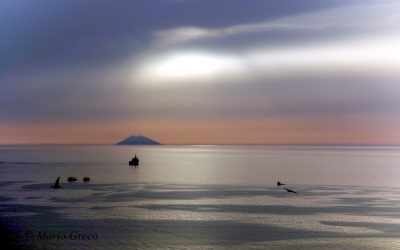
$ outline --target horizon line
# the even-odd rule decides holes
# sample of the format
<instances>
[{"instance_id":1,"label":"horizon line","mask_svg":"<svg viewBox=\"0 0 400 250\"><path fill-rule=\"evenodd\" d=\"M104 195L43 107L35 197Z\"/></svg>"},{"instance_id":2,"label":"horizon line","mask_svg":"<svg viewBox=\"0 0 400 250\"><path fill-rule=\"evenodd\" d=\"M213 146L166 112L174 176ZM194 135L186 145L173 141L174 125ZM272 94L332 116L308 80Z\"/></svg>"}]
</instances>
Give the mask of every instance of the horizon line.
<instances>
[{"instance_id":1,"label":"horizon line","mask_svg":"<svg viewBox=\"0 0 400 250\"><path fill-rule=\"evenodd\" d=\"M210 144L181 143L164 144L156 145L123 145L103 143L33 143L1 144L0 142L0 147L9 146L400 146L400 144L384 144L362 143L347 143L343 144L337 143L280 143L232 143Z\"/></svg>"}]
</instances>

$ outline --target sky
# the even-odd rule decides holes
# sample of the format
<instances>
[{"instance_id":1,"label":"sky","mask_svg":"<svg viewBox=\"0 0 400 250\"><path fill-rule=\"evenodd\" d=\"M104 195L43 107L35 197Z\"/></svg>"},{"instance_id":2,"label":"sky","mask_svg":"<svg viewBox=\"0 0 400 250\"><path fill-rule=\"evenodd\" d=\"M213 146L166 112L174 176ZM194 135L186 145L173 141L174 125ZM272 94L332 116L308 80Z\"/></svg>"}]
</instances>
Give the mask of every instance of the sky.
<instances>
[{"instance_id":1,"label":"sky","mask_svg":"<svg viewBox=\"0 0 400 250\"><path fill-rule=\"evenodd\" d=\"M39 0L35 1L5 0L0 3L0 144L113 144L132 134L141 134L166 144L400 144L400 2L393 0L287 0L273 1L251 0L137 0L133 1L75 0Z\"/></svg>"}]
</instances>

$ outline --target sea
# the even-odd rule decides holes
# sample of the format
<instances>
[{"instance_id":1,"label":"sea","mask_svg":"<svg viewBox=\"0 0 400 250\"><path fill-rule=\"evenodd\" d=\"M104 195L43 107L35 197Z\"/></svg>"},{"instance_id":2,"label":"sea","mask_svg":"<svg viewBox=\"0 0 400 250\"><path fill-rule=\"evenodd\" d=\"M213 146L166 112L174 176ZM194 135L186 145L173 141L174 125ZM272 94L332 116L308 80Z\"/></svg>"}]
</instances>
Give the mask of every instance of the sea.
<instances>
[{"instance_id":1,"label":"sea","mask_svg":"<svg viewBox=\"0 0 400 250\"><path fill-rule=\"evenodd\" d=\"M400 249L400 147L392 146L243 145L129 146L72 146L0 146L0 237L8 242L3 249L349 249ZM128 161L136 154L140 160L139 167L129 166ZM50 188L59 176L61 188L57 189ZM77 182L68 182L68 177L77 177ZM89 177L91 182L83 182L83 177ZM286 185L277 186L278 180Z\"/></svg>"}]
</instances>

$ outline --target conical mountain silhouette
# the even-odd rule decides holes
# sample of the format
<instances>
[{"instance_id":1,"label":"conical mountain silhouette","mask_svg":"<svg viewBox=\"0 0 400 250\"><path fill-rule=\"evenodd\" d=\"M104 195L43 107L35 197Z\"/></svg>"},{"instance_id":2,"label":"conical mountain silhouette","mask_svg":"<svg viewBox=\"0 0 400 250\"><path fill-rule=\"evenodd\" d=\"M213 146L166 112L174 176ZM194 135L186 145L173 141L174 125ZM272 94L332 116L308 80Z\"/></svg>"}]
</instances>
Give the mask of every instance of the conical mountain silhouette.
<instances>
[{"instance_id":1,"label":"conical mountain silhouette","mask_svg":"<svg viewBox=\"0 0 400 250\"><path fill-rule=\"evenodd\" d=\"M132 135L116 144L117 145L162 145L162 144L156 141L146 137L139 135L138 136Z\"/></svg>"}]
</instances>

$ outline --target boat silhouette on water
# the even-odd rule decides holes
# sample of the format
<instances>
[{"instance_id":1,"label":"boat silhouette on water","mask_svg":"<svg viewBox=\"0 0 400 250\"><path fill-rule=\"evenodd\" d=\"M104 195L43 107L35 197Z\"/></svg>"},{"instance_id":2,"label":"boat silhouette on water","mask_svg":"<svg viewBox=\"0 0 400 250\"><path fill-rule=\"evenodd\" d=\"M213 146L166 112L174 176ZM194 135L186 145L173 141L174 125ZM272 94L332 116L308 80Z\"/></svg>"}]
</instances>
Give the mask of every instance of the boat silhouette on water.
<instances>
[{"instance_id":1,"label":"boat silhouette on water","mask_svg":"<svg viewBox=\"0 0 400 250\"><path fill-rule=\"evenodd\" d=\"M136 155L135 153L135 157L131 159L133 160L129 161L129 166L138 166L139 164L139 160Z\"/></svg>"}]
</instances>

